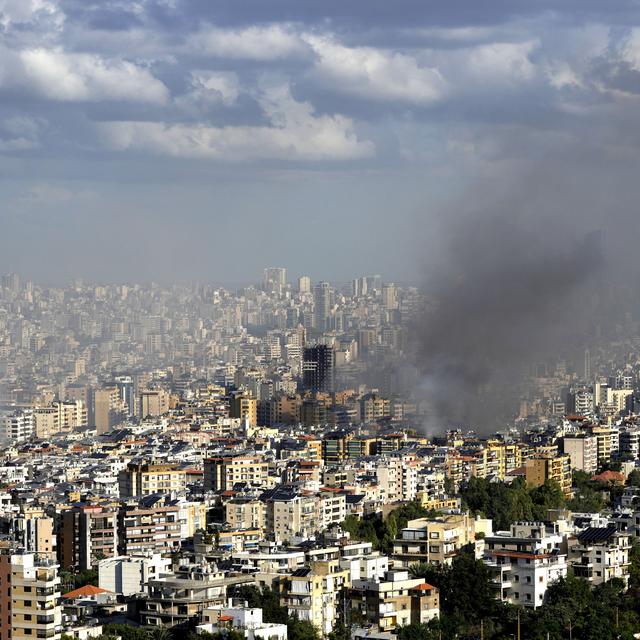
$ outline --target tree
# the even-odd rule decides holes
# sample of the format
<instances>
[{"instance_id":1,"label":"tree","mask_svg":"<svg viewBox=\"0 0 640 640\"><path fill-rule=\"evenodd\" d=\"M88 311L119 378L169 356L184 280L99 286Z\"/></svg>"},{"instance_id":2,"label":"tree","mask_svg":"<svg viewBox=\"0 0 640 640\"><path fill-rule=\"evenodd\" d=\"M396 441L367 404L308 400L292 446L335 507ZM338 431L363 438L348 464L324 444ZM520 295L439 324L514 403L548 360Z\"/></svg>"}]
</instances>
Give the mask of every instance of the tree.
<instances>
[{"instance_id":1,"label":"tree","mask_svg":"<svg viewBox=\"0 0 640 640\"><path fill-rule=\"evenodd\" d=\"M629 474L626 481L627 486L640 487L640 470L634 468Z\"/></svg>"},{"instance_id":2,"label":"tree","mask_svg":"<svg viewBox=\"0 0 640 640\"><path fill-rule=\"evenodd\" d=\"M148 631L148 636L149 640L172 640L173 636L172 632L166 627L160 627Z\"/></svg>"},{"instance_id":3,"label":"tree","mask_svg":"<svg viewBox=\"0 0 640 640\"><path fill-rule=\"evenodd\" d=\"M127 624L106 624L103 628L104 635L118 636L123 640L149 640L149 636L145 630L139 627L135 627Z\"/></svg>"},{"instance_id":4,"label":"tree","mask_svg":"<svg viewBox=\"0 0 640 640\"><path fill-rule=\"evenodd\" d=\"M319 631L318 631L317 627L310 622L305 620L299 620L296 618L290 618L287 624L288 630L288 640L321 640Z\"/></svg>"}]
</instances>

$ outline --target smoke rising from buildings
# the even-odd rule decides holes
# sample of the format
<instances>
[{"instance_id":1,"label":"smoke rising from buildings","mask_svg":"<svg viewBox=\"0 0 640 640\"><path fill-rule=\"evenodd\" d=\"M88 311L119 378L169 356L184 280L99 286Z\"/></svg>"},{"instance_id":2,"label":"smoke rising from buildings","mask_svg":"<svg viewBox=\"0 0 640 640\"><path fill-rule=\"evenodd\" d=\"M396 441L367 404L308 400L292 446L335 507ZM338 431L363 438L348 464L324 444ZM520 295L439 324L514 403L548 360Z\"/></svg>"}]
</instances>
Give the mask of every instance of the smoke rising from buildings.
<instances>
[{"instance_id":1,"label":"smoke rising from buildings","mask_svg":"<svg viewBox=\"0 0 640 640\"><path fill-rule=\"evenodd\" d=\"M578 198L572 191L573 175L565 180L551 169L538 169L518 179L498 197L495 183L487 183L473 189L441 218L440 241L433 260L427 260L427 276L424 286L429 306L414 328L416 366L420 373L419 395L428 409L427 430L439 431L443 428L463 427L486 431L501 428L516 415L519 393L531 365L578 347L588 334L595 283L600 281L604 267L597 228L597 218L583 191Z\"/></svg>"}]
</instances>

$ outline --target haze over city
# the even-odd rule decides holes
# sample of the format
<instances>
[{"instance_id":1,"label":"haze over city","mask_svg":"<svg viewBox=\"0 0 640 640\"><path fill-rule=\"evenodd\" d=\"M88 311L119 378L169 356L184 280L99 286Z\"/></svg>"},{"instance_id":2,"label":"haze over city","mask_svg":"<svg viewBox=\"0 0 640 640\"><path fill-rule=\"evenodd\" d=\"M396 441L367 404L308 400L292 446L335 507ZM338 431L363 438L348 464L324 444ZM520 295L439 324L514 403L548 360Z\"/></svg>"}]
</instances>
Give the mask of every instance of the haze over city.
<instances>
[{"instance_id":1,"label":"haze over city","mask_svg":"<svg viewBox=\"0 0 640 640\"><path fill-rule=\"evenodd\" d=\"M402 0L0 0L0 640L632 640L640 639L640 197L640 10L637 0L452 0L448 2Z\"/></svg>"}]
</instances>

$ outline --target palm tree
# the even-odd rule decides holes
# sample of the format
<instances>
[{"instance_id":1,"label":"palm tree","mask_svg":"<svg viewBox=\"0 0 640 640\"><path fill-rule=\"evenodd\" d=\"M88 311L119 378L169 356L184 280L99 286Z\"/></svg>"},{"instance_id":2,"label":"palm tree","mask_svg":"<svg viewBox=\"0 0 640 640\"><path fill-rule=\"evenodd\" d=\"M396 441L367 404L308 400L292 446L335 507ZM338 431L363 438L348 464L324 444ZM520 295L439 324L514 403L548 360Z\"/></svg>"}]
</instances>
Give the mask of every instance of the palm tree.
<instances>
[{"instance_id":1,"label":"palm tree","mask_svg":"<svg viewBox=\"0 0 640 640\"><path fill-rule=\"evenodd\" d=\"M163 627L157 627L159 628L152 629L148 631L149 640L173 640L173 635L169 628Z\"/></svg>"}]
</instances>

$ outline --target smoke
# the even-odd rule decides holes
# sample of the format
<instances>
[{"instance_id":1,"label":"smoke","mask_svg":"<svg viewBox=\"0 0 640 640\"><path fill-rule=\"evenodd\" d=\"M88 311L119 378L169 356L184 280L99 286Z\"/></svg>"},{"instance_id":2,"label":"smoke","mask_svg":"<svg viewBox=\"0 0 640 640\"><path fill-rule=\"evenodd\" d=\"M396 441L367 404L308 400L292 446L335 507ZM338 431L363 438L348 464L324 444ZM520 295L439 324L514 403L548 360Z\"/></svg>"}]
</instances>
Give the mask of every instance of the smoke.
<instances>
[{"instance_id":1,"label":"smoke","mask_svg":"<svg viewBox=\"0 0 640 640\"><path fill-rule=\"evenodd\" d=\"M606 269L599 229L603 222L603 196L594 194L603 186L602 180L584 183L595 176L591 171L560 170L554 161L509 179L506 184L489 180L472 188L442 215L436 235L439 241L428 258L424 292L428 302L426 311L413 328L415 362L421 377L418 392L428 409L427 430L438 431L456 426L491 432L512 422L532 364L581 349L592 331L594 297Z\"/></svg>"}]
</instances>

